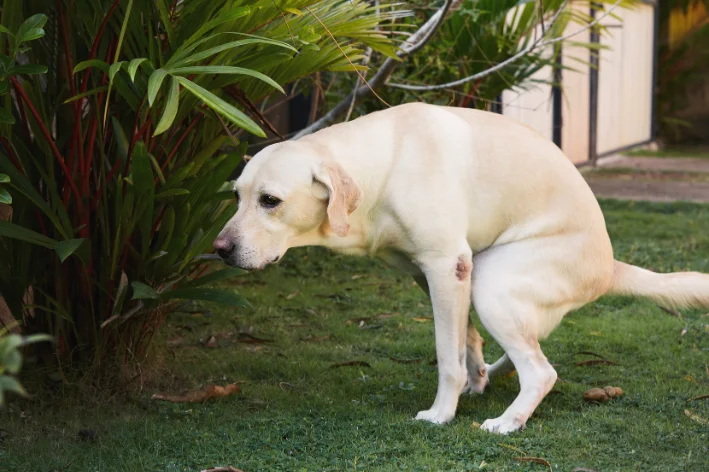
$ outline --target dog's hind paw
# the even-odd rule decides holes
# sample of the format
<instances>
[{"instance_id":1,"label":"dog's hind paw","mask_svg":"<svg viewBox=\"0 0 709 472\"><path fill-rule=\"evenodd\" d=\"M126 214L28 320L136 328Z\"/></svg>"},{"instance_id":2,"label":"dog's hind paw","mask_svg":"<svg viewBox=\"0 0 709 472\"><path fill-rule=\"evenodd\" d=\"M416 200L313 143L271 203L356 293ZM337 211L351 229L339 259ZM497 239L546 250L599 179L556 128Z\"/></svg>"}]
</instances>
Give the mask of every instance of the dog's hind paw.
<instances>
[{"instance_id":1,"label":"dog's hind paw","mask_svg":"<svg viewBox=\"0 0 709 472\"><path fill-rule=\"evenodd\" d=\"M462 391L462 393L469 394L482 394L489 384L489 380L488 376L487 369L482 369L476 372L468 372L467 382L465 386Z\"/></svg>"}]
</instances>

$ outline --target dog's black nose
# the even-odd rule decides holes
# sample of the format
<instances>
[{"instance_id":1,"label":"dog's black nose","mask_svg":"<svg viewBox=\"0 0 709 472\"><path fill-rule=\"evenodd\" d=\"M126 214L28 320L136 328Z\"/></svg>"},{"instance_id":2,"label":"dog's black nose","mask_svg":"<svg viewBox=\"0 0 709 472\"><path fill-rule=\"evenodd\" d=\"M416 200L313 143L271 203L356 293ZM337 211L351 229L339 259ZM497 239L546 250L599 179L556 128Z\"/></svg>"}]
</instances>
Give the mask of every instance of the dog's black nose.
<instances>
[{"instance_id":1,"label":"dog's black nose","mask_svg":"<svg viewBox=\"0 0 709 472\"><path fill-rule=\"evenodd\" d=\"M229 258L234 251L235 247L234 243L223 237L219 237L214 240L213 246L216 251L221 258L225 259Z\"/></svg>"}]
</instances>

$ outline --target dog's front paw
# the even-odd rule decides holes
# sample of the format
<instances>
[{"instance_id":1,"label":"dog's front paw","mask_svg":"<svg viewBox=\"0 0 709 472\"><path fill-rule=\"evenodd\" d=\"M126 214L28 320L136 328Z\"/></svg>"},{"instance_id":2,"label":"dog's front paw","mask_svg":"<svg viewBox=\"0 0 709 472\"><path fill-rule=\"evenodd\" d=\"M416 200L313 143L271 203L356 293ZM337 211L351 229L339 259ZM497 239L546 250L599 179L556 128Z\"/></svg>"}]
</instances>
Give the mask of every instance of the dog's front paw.
<instances>
[{"instance_id":1,"label":"dog's front paw","mask_svg":"<svg viewBox=\"0 0 709 472\"><path fill-rule=\"evenodd\" d=\"M428 410L420 411L417 415L415 419L427 421L436 424L444 424L449 422L454 418L454 413L447 414L449 413L442 412L436 409L432 409Z\"/></svg>"},{"instance_id":2,"label":"dog's front paw","mask_svg":"<svg viewBox=\"0 0 709 472\"><path fill-rule=\"evenodd\" d=\"M519 430L524 428L525 423L514 419L509 419L502 416L497 418L487 420L481 425L480 429L493 433L505 435Z\"/></svg>"}]
</instances>

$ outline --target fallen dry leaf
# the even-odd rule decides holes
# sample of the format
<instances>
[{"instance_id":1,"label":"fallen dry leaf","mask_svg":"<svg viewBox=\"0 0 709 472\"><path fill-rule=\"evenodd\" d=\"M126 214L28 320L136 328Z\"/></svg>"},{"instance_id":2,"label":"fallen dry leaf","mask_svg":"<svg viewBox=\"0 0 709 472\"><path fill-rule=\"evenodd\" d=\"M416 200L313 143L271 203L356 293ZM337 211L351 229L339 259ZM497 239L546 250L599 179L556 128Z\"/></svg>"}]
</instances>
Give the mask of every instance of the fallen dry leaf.
<instances>
[{"instance_id":1,"label":"fallen dry leaf","mask_svg":"<svg viewBox=\"0 0 709 472\"><path fill-rule=\"evenodd\" d=\"M709 394L705 394L707 395L702 395L688 399L686 402L688 402L705 399L709 399Z\"/></svg>"},{"instance_id":2,"label":"fallen dry leaf","mask_svg":"<svg viewBox=\"0 0 709 472\"><path fill-rule=\"evenodd\" d=\"M520 462L532 462L543 465L549 467L549 470L552 470L551 464L546 460L541 458L535 457L517 457L513 460Z\"/></svg>"},{"instance_id":3,"label":"fallen dry leaf","mask_svg":"<svg viewBox=\"0 0 709 472\"><path fill-rule=\"evenodd\" d=\"M211 336L205 344L206 347L211 348L215 348L217 347L217 343L216 338L215 336Z\"/></svg>"},{"instance_id":4,"label":"fallen dry leaf","mask_svg":"<svg viewBox=\"0 0 709 472\"><path fill-rule=\"evenodd\" d=\"M296 290L296 291L290 294L285 297L287 300L291 300L292 299L299 294L300 294L300 290Z\"/></svg>"},{"instance_id":5,"label":"fallen dry leaf","mask_svg":"<svg viewBox=\"0 0 709 472\"><path fill-rule=\"evenodd\" d=\"M413 317L412 320L422 323L426 322L430 322L433 321L433 317Z\"/></svg>"},{"instance_id":6,"label":"fallen dry leaf","mask_svg":"<svg viewBox=\"0 0 709 472\"><path fill-rule=\"evenodd\" d=\"M666 313L670 315L681 319L682 317L681 313L673 309L663 307L663 306L658 305L659 308Z\"/></svg>"},{"instance_id":7,"label":"fallen dry leaf","mask_svg":"<svg viewBox=\"0 0 709 472\"><path fill-rule=\"evenodd\" d=\"M274 340L259 338L252 335L244 332L240 332L237 339L233 342L244 343L253 343L257 344L264 343L273 343Z\"/></svg>"},{"instance_id":8,"label":"fallen dry leaf","mask_svg":"<svg viewBox=\"0 0 709 472\"><path fill-rule=\"evenodd\" d=\"M617 387L609 386L607 386L603 389L610 398L615 398L620 396L623 395L623 391L621 388Z\"/></svg>"},{"instance_id":9,"label":"fallen dry leaf","mask_svg":"<svg viewBox=\"0 0 709 472\"><path fill-rule=\"evenodd\" d=\"M371 367L371 365L364 361L358 360L352 360L354 361L350 361L339 363L333 364L329 367L332 368L336 368L350 366L356 366Z\"/></svg>"},{"instance_id":10,"label":"fallen dry leaf","mask_svg":"<svg viewBox=\"0 0 709 472\"><path fill-rule=\"evenodd\" d=\"M229 384L223 387L211 384L197 390L184 392L179 395L156 394L152 395L151 399L177 403L196 403L204 401L208 399L224 397L236 393L240 392L239 386L235 384Z\"/></svg>"},{"instance_id":11,"label":"fallen dry leaf","mask_svg":"<svg viewBox=\"0 0 709 472\"><path fill-rule=\"evenodd\" d=\"M475 428L479 429L481 426L480 422L474 421L471 424L471 428Z\"/></svg>"},{"instance_id":12,"label":"fallen dry leaf","mask_svg":"<svg viewBox=\"0 0 709 472\"><path fill-rule=\"evenodd\" d=\"M279 382L279 388L283 391L285 392L286 391L286 387L289 389L291 389L295 387L291 384L287 382Z\"/></svg>"},{"instance_id":13,"label":"fallen dry leaf","mask_svg":"<svg viewBox=\"0 0 709 472\"><path fill-rule=\"evenodd\" d=\"M700 424L705 425L709 425L709 420L699 416L692 412L688 410L684 410L685 415L689 417L692 420Z\"/></svg>"},{"instance_id":14,"label":"fallen dry leaf","mask_svg":"<svg viewBox=\"0 0 709 472\"><path fill-rule=\"evenodd\" d=\"M580 352L576 352L575 355L590 355L605 360L605 357L601 355L591 351L578 351Z\"/></svg>"},{"instance_id":15,"label":"fallen dry leaf","mask_svg":"<svg viewBox=\"0 0 709 472\"><path fill-rule=\"evenodd\" d=\"M212 468L208 469L204 469L200 472L244 472L240 469L238 469L231 466L222 466L220 467Z\"/></svg>"},{"instance_id":16,"label":"fallen dry leaf","mask_svg":"<svg viewBox=\"0 0 709 472\"><path fill-rule=\"evenodd\" d=\"M180 336L172 338L171 338L167 340L167 345L170 346L177 346L183 343L184 341L184 337Z\"/></svg>"},{"instance_id":17,"label":"fallen dry leaf","mask_svg":"<svg viewBox=\"0 0 709 472\"><path fill-rule=\"evenodd\" d=\"M592 359L590 360L582 361L575 364L575 366L579 366L596 365L600 364L611 365L621 365L617 363L616 362L604 359Z\"/></svg>"},{"instance_id":18,"label":"fallen dry leaf","mask_svg":"<svg viewBox=\"0 0 709 472\"><path fill-rule=\"evenodd\" d=\"M582 467L577 467L573 469L572 468L572 472L597 472L593 469Z\"/></svg>"}]
</instances>

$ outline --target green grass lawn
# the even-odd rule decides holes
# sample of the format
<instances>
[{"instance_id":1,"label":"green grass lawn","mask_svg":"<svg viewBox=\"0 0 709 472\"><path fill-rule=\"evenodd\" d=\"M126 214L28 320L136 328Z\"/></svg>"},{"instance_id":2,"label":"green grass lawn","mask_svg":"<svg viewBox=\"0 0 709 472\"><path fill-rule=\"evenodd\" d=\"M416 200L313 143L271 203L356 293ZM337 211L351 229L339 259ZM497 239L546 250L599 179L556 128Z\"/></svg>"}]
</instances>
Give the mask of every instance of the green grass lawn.
<instances>
[{"instance_id":1,"label":"green grass lawn","mask_svg":"<svg viewBox=\"0 0 709 472\"><path fill-rule=\"evenodd\" d=\"M44 399L12 404L0 417L5 439L0 445L0 471L194 471L225 464L245 470L549 470L544 464L516 462L518 457L538 457L550 462L553 470L570 471L578 466L600 471L620 470L709 471L709 421L709 400L686 400L709 393L709 318L704 311L685 312L679 320L648 302L606 298L569 315L542 346L561 379L528 422L527 430L505 437L483 433L473 425L501 414L518 393L517 377L496 380L483 395L462 397L455 421L440 427L411 420L418 410L427 409L435 396L437 377L430 305L411 280L375 261L333 255L319 248L292 250L281 264L235 280L232 286L254 303L255 311L203 307L199 312L173 315L156 347L159 368L145 366L145 378L135 380L136 394L104 398L68 390L63 401ZM709 206L682 204L603 203L617 258L663 271L689 269L709 272ZM195 405L160 403L149 399L155 391L198 387L208 383L238 382L243 392L223 399ZM586 404L581 397L589 387L619 385L626 394L606 404ZM592 351L621 365L574 365L591 357L580 352ZM492 361L502 353L485 332L487 360ZM273 343L238 343L242 332ZM84 427L96 431L96 440L81 440L77 433ZM331 368L333 364L362 360L366 365ZM203 345L215 335L216 348Z\"/></svg>"},{"instance_id":2,"label":"green grass lawn","mask_svg":"<svg viewBox=\"0 0 709 472\"><path fill-rule=\"evenodd\" d=\"M632 157L656 157L679 158L709 158L709 148L705 147L689 147L683 148L671 148L662 150L654 151L640 149L628 151L622 154Z\"/></svg>"}]
</instances>

